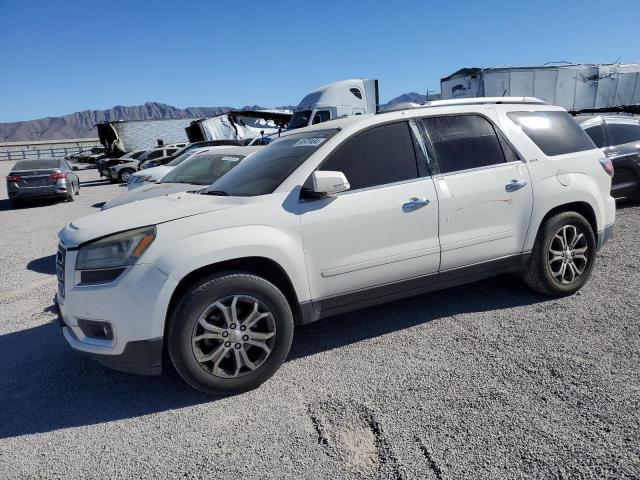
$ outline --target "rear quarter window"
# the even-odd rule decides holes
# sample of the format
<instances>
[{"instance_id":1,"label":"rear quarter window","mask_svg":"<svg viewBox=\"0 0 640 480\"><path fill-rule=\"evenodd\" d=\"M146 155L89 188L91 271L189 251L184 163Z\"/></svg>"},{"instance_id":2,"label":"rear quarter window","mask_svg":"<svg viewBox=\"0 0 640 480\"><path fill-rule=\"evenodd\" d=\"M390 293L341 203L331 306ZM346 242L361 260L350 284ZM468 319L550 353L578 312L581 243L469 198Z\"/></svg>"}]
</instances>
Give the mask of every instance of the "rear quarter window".
<instances>
[{"instance_id":1,"label":"rear quarter window","mask_svg":"<svg viewBox=\"0 0 640 480\"><path fill-rule=\"evenodd\" d=\"M522 130L537 146L546 156L554 156L596 149L596 146L592 140L567 112L561 111L534 111L532 112L507 112L508 117L519 126Z\"/></svg>"},{"instance_id":2,"label":"rear quarter window","mask_svg":"<svg viewBox=\"0 0 640 480\"><path fill-rule=\"evenodd\" d=\"M610 145L620 145L635 142L640 140L640 124L636 123L613 123L607 122L607 127L610 138Z\"/></svg>"}]
</instances>

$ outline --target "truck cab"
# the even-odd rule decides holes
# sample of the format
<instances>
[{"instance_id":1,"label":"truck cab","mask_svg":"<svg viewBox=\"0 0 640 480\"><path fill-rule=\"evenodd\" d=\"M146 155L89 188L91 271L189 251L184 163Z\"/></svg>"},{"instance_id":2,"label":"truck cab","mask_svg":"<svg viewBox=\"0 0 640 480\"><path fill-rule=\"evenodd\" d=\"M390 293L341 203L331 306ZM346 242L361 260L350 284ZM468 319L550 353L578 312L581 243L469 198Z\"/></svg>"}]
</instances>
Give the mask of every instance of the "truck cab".
<instances>
[{"instance_id":1,"label":"truck cab","mask_svg":"<svg viewBox=\"0 0 640 480\"><path fill-rule=\"evenodd\" d=\"M289 123L288 130L306 127L345 116L370 114L368 113L376 113L379 102L378 81L366 79L348 79L321 86L304 97L300 102Z\"/></svg>"}]
</instances>

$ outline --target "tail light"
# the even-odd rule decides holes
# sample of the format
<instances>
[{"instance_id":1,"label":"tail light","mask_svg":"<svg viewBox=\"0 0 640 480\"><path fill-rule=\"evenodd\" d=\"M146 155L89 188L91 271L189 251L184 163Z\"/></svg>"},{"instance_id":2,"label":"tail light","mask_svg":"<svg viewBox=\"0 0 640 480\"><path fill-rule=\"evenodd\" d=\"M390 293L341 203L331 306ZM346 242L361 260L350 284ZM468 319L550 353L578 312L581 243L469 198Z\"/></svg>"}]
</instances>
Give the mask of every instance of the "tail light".
<instances>
[{"instance_id":1,"label":"tail light","mask_svg":"<svg viewBox=\"0 0 640 480\"><path fill-rule=\"evenodd\" d=\"M51 174L50 174L48 178L52 180L66 179L66 174L62 172L56 172Z\"/></svg>"},{"instance_id":2,"label":"tail light","mask_svg":"<svg viewBox=\"0 0 640 480\"><path fill-rule=\"evenodd\" d=\"M611 177L613 177L614 173L614 168L612 163L610 159L606 158L605 159L601 159L599 160L600 164L607 174Z\"/></svg>"},{"instance_id":3,"label":"tail light","mask_svg":"<svg viewBox=\"0 0 640 480\"><path fill-rule=\"evenodd\" d=\"M16 175L8 175L6 178L7 182L19 182L22 180L20 176Z\"/></svg>"}]
</instances>

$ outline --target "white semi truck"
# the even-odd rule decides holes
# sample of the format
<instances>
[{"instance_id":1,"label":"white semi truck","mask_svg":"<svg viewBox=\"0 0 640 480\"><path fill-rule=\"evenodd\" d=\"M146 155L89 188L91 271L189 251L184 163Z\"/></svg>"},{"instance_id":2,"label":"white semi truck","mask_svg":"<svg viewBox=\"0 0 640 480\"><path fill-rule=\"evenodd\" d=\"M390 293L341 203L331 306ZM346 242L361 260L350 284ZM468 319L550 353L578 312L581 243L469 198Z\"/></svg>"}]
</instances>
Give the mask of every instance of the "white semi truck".
<instances>
[{"instance_id":1,"label":"white semi truck","mask_svg":"<svg viewBox=\"0 0 640 480\"><path fill-rule=\"evenodd\" d=\"M288 129L301 128L345 116L360 115L377 112L379 101L378 81L374 79L349 79L322 86L311 92L301 100L289 123Z\"/></svg>"}]
</instances>

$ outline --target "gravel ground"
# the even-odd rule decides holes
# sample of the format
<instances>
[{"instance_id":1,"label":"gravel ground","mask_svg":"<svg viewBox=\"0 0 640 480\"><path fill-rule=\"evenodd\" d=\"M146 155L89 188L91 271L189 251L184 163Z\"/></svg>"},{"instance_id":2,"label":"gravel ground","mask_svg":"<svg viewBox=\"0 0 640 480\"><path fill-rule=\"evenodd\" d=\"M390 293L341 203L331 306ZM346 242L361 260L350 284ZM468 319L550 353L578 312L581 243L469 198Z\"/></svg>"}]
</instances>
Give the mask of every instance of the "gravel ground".
<instances>
[{"instance_id":1,"label":"gravel ground","mask_svg":"<svg viewBox=\"0 0 640 480\"><path fill-rule=\"evenodd\" d=\"M578 295L555 301L529 292L518 279L503 277L344 315L299 328L288 360L271 380L255 391L229 398L209 398L191 389L171 372L161 377L140 377L110 371L70 350L53 321L54 259L57 231L74 218L96 211L96 205L122 192L122 187L98 182L96 170L81 170L82 190L74 203L47 204L12 210L1 183L0 222L2 230L0 302L0 478L238 478L391 478L395 479L510 478L640 478L640 319L638 304L640 285L640 204L620 205L614 238L600 253L592 279ZM1 163L0 176L8 174L10 163Z\"/></svg>"}]
</instances>

